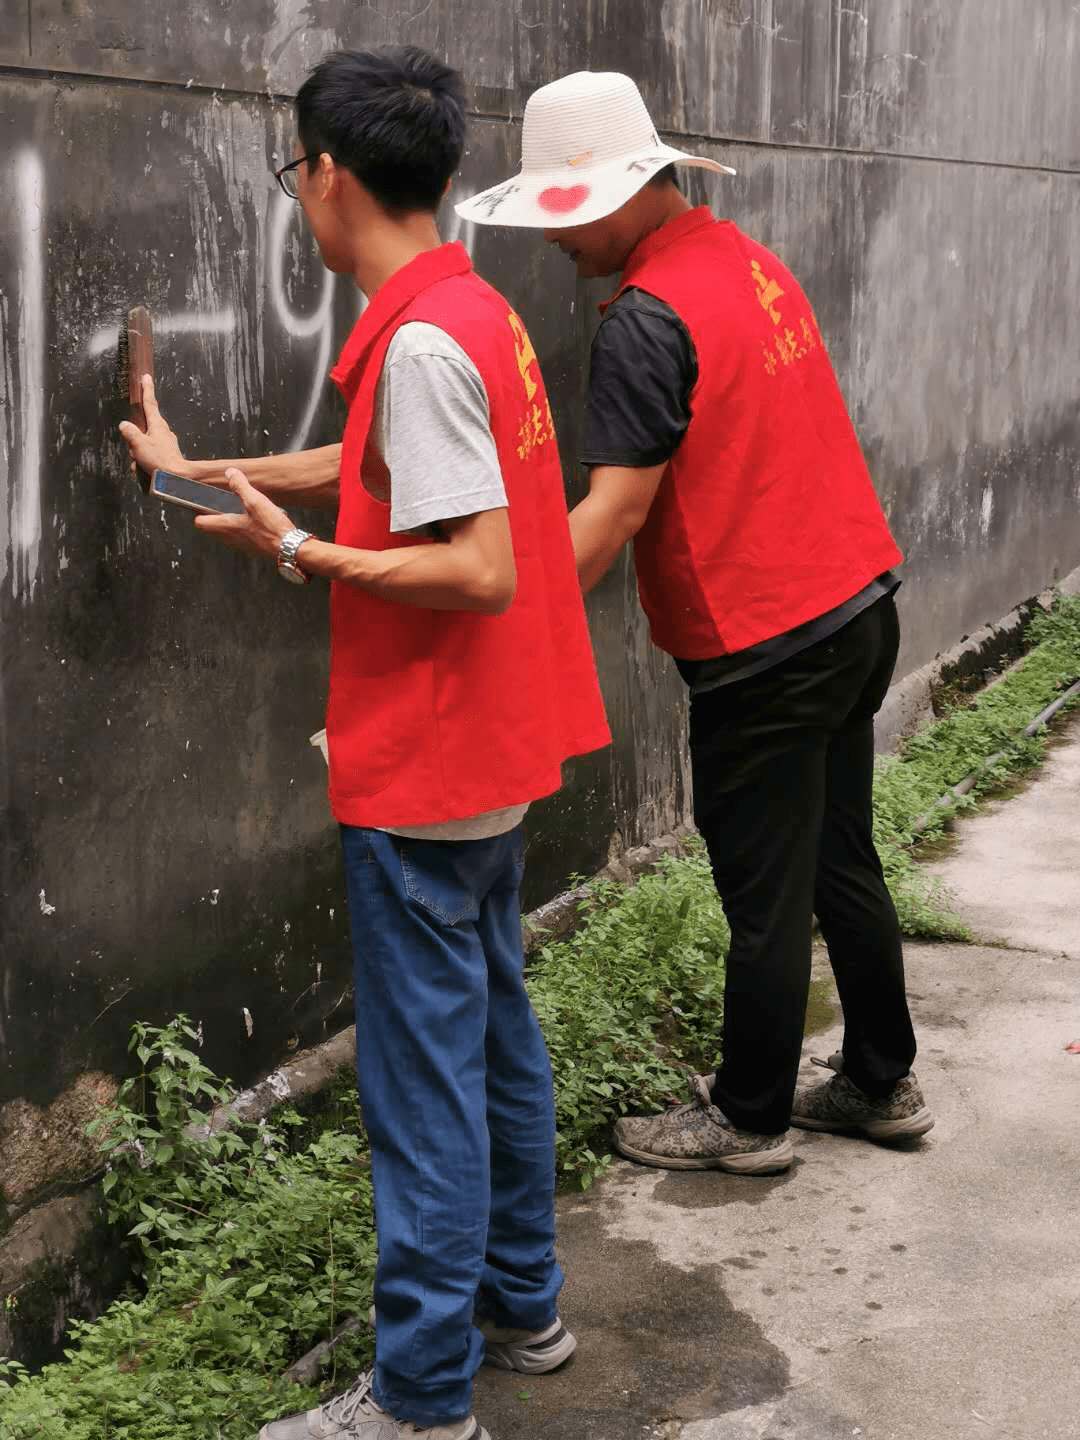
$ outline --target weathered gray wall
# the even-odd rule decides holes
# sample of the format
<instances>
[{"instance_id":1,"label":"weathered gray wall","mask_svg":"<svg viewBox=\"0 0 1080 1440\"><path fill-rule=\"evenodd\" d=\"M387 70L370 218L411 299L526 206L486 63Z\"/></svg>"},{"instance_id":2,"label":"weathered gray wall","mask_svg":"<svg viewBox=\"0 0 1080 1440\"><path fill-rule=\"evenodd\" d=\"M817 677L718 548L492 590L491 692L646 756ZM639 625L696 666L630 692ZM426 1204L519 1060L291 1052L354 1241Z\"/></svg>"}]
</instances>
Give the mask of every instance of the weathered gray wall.
<instances>
[{"instance_id":1,"label":"weathered gray wall","mask_svg":"<svg viewBox=\"0 0 1080 1440\"><path fill-rule=\"evenodd\" d=\"M336 438L342 411L324 376L359 309L354 289L323 274L298 217L268 176L292 146L290 95L312 62L333 47L411 40L444 54L467 73L474 118L457 197L516 169L521 109L532 88L573 68L622 68L637 76L662 130L739 168L735 181L693 174L690 190L776 248L800 275L818 313L896 531L906 551L903 674L1080 563L1080 86L1080 9L1068 0L439 0L413 7L335 0L4 0L0 23L0 646L0 802L3 828L0 981L0 1228L65 1183L71 1155L48 1149L49 1105L78 1092L77 1077L119 1072L129 1022L186 1011L203 1023L209 1060L242 1080L347 1021L349 970L342 890L320 759L305 740L320 724L325 681L325 591L289 589L264 567L196 541L184 516L146 504L128 478L113 426L124 413L110 391L118 319L135 302L154 311L162 404L193 454L284 448ZM545 899L571 871L595 868L610 847L660 833L685 813L681 692L644 635L627 569L616 570L589 603L616 742L611 751L571 766L568 788L532 816L528 901ZM526 317L554 396L571 494L584 361L602 286L576 283L564 259L528 233L465 230L459 236Z\"/></svg>"}]
</instances>

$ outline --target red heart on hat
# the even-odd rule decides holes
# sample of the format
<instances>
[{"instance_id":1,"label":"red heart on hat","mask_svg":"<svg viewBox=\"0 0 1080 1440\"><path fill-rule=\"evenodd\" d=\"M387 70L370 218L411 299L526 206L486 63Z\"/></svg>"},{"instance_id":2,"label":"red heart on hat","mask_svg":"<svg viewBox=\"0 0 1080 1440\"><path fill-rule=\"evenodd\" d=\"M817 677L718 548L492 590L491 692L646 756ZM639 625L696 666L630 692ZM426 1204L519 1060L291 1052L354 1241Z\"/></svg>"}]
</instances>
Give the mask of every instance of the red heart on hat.
<instances>
[{"instance_id":1,"label":"red heart on hat","mask_svg":"<svg viewBox=\"0 0 1080 1440\"><path fill-rule=\"evenodd\" d=\"M550 187L537 196L539 207L551 214L567 214L577 209L590 195L590 188L582 183L569 187Z\"/></svg>"}]
</instances>

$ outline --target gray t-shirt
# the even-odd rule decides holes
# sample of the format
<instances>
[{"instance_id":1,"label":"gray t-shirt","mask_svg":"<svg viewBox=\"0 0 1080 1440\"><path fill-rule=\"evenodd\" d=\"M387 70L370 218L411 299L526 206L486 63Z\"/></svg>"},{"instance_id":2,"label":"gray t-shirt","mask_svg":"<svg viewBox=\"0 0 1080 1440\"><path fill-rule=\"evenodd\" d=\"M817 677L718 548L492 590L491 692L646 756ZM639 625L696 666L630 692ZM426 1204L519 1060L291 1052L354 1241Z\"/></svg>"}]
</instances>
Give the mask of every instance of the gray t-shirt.
<instances>
[{"instance_id":1,"label":"gray t-shirt","mask_svg":"<svg viewBox=\"0 0 1080 1440\"><path fill-rule=\"evenodd\" d=\"M445 331L424 322L410 322L397 329L387 350L375 400L375 410L363 466L363 484L375 498L390 504L390 532L409 533L441 522L508 506L490 420L488 401L482 377L462 347ZM446 823L409 827L384 827L392 833L414 838L449 840L485 839L507 832L520 822L529 806L522 804Z\"/></svg>"}]
</instances>

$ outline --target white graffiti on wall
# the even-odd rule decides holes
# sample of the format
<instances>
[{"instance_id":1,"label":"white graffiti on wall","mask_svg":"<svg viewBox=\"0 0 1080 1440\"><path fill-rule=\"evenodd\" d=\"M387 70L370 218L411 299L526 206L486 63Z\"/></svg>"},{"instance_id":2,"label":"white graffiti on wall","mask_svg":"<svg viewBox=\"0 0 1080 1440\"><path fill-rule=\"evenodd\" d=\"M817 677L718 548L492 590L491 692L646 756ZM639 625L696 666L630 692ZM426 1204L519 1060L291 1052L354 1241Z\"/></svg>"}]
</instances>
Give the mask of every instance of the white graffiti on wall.
<instances>
[{"instance_id":1,"label":"white graffiti on wall","mask_svg":"<svg viewBox=\"0 0 1080 1440\"><path fill-rule=\"evenodd\" d=\"M5 359L4 389L9 413L4 437L9 479L4 507L8 542L0 546L0 582L6 581L10 572L15 597L31 597L38 579L42 530L41 477L44 430L45 316L45 179L41 159L31 150L16 155L13 208L19 238L18 265L14 304L5 307L5 317L14 309L15 357L9 356L7 342L3 347Z\"/></svg>"},{"instance_id":2,"label":"white graffiti on wall","mask_svg":"<svg viewBox=\"0 0 1080 1440\"><path fill-rule=\"evenodd\" d=\"M332 336L331 315L334 293L334 276L329 270L325 270L321 297L317 307L309 316L300 315L291 307L285 292L283 269L290 225L296 215L296 203L279 194L275 199L271 220L269 240L270 269L269 284L274 313L287 332L296 340L318 339L318 348L313 370L312 384L304 414L287 448L292 451L302 448L309 435L322 394L331 356Z\"/></svg>"},{"instance_id":3,"label":"white graffiti on wall","mask_svg":"<svg viewBox=\"0 0 1080 1440\"><path fill-rule=\"evenodd\" d=\"M12 213L17 227L16 274L6 296L0 287L2 373L0 377L0 397L7 410L6 423L0 425L0 585L9 580L15 599L31 599L40 576L42 533L42 470L45 451L46 387L46 202L44 165L38 153L28 149L15 156ZM297 207L283 196L274 196L267 239L267 284L273 317L292 341L314 344L309 387L302 395L303 408L285 449L300 450L309 439L324 391L334 343L333 309L336 277L326 270L317 304L310 313L298 313L287 294L285 276L291 228L298 218ZM213 310L198 310L154 316L155 336L234 336L242 323L235 309L226 306ZM93 331L84 349L88 360L115 353L118 331L115 319ZM460 240L471 253L475 231L449 208L448 240ZM358 294L358 314L367 302Z\"/></svg>"}]
</instances>

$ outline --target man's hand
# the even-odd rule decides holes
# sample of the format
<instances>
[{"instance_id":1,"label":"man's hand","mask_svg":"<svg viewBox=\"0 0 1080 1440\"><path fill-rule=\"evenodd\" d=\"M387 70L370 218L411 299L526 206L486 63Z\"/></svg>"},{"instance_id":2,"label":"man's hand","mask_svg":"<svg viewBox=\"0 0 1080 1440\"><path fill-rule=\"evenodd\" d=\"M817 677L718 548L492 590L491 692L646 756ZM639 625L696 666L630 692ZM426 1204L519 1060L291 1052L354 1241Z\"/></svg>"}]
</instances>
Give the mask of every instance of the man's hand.
<instances>
[{"instance_id":1,"label":"man's hand","mask_svg":"<svg viewBox=\"0 0 1080 1440\"><path fill-rule=\"evenodd\" d=\"M132 471L141 470L148 474L159 468L226 489L225 475L229 469L242 465L246 474L261 491L312 508L337 509L341 444L328 445L310 450L257 457L243 457L190 460L181 451L177 437L158 409L152 377L144 375L141 380L143 403L148 427L145 433L131 422L120 423L119 430L132 458Z\"/></svg>"},{"instance_id":2,"label":"man's hand","mask_svg":"<svg viewBox=\"0 0 1080 1440\"><path fill-rule=\"evenodd\" d=\"M237 468L231 467L224 472L229 488L240 498L245 508L245 515L198 514L194 522L196 527L231 548L253 554L266 556L276 561L283 536L294 527L288 514L251 486L244 474Z\"/></svg>"},{"instance_id":3,"label":"man's hand","mask_svg":"<svg viewBox=\"0 0 1080 1440\"><path fill-rule=\"evenodd\" d=\"M141 377L142 398L147 424L145 433L131 421L122 422L118 427L131 455L133 473L137 468L148 474L159 468L183 475L190 475L176 435L164 419L157 404L153 380L149 374Z\"/></svg>"}]
</instances>

